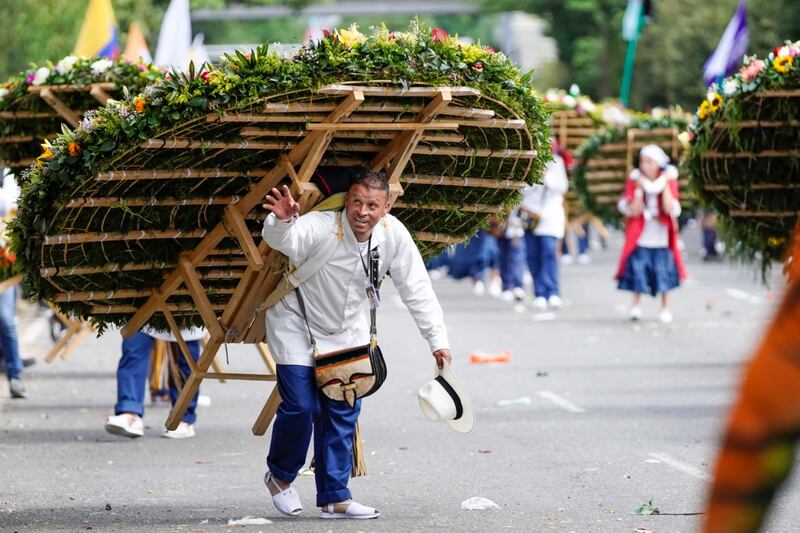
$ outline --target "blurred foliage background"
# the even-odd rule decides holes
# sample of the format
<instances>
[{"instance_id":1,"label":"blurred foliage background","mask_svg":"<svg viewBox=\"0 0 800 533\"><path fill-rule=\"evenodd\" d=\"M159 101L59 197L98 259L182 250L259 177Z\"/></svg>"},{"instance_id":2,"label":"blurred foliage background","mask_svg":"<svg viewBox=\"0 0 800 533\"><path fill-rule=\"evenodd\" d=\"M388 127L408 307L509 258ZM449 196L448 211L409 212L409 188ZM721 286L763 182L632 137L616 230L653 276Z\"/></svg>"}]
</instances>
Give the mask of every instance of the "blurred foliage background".
<instances>
[{"instance_id":1,"label":"blurred foliage background","mask_svg":"<svg viewBox=\"0 0 800 533\"><path fill-rule=\"evenodd\" d=\"M420 17L423 22L498 47L495 41L501 12L519 10L537 15L548 23L548 34L557 41L559 62L543 70L537 78L548 85L564 87L576 82L585 93L596 99L618 96L626 43L621 38L621 22L627 0L469 0L481 6L481 14ZM692 109L705 92L702 80L702 65L716 45L739 0L653 0L655 18L644 30L639 44L631 100L631 107L642 109L658 105L678 104ZM0 20L6 22L0 36L0 81L34 63L57 59L71 53L89 0L0 0ZM206 43L300 42L307 24L306 17L296 16L282 19L197 21L192 25L194 33L204 33ZM750 53L764 54L786 39L800 40L800 2L796 0L748 0L748 19L750 34ZM112 0L121 31L123 48L129 23L135 19L142 27L152 51L157 40L159 24L170 0ZM389 15L385 17L359 17L343 20L341 27L356 21L363 29L383 21L392 29L402 29L408 26L408 16ZM296 9L318 2L311 0L237 0L235 4L258 5L287 5ZM192 9L218 9L233 3L229 0L190 0Z\"/></svg>"}]
</instances>

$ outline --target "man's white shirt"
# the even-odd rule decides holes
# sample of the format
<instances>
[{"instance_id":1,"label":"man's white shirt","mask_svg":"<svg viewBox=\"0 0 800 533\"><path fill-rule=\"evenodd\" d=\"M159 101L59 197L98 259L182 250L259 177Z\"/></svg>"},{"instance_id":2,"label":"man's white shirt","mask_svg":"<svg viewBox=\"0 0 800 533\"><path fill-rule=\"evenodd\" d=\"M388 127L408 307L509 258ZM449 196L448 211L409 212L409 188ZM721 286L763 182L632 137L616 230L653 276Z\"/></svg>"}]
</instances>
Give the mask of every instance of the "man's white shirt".
<instances>
[{"instance_id":1,"label":"man's white shirt","mask_svg":"<svg viewBox=\"0 0 800 533\"><path fill-rule=\"evenodd\" d=\"M369 341L368 307L365 288L366 275L359 253L358 242L347 221L346 212L312 212L286 223L279 220L272 213L265 219L262 235L270 247L286 255L293 265L299 265L310 259L326 239L337 239L339 243L331 257L318 266L319 270L300 286L310 326L320 352L324 353L365 344ZM388 272L401 298L415 321L422 336L429 344L432 352L449 346L441 307L436 297L422 259L408 230L393 215L386 215L373 229L370 248L379 250L379 280ZM309 336L294 290L266 312L267 340L276 364L314 366Z\"/></svg>"}]
</instances>

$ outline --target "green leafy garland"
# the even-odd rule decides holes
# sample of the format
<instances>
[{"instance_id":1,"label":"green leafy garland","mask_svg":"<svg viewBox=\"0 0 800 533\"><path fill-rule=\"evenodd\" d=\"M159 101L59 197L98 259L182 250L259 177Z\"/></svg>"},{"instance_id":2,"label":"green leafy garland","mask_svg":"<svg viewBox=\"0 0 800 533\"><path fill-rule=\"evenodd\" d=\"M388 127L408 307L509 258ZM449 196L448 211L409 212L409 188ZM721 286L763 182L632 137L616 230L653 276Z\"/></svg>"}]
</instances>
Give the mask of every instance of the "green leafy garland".
<instances>
[{"instance_id":1,"label":"green leafy garland","mask_svg":"<svg viewBox=\"0 0 800 533\"><path fill-rule=\"evenodd\" d=\"M512 176L503 175L503 159L492 159L498 170L495 175L532 182L539 178L550 155L548 117L532 90L530 74L522 75L509 59L487 47L461 43L440 30L429 30L413 21L409 32L391 33L384 27L375 28L371 35L365 36L354 27L329 33L320 42L303 47L293 58L280 57L264 45L248 54L238 52L223 59L218 67L191 67L186 74L174 73L122 101L111 101L104 107L87 113L80 127L62 134L45 150L29 173L20 202L20 212L12 228L12 237L26 281L27 295L47 300L58 290L38 273L42 265L42 239L48 233L55 208L72 199L73 191L97 172L111 169L116 156L134 150L142 140L169 135L171 130L197 122L214 111L247 110L266 96L298 93L333 83L386 81L405 87L416 84L476 87L485 96L497 100L526 121L538 156L530 165L511 166ZM458 226L459 233L467 235L475 231L486 217L466 216L454 206L465 204L451 201L454 211L431 215ZM174 228L195 227L200 213L185 208L185 216L174 218ZM174 255L175 244L170 240L162 251L149 245L141 254L165 257ZM60 305L69 314L86 317L90 306L80 302ZM502 198L490 199L504 204L520 200L517 192L507 192ZM156 226L162 213L152 208L145 217ZM106 315L102 319L120 324L125 322L126 316ZM502 143L491 139L482 139L491 147L503 148ZM142 272L138 279L145 287L153 282ZM464 192L453 188L458 201ZM408 187L404 200L414 191Z\"/></svg>"},{"instance_id":2,"label":"green leafy garland","mask_svg":"<svg viewBox=\"0 0 800 533\"><path fill-rule=\"evenodd\" d=\"M79 88L95 83L114 83L112 94L120 92L124 88L133 93L137 93L146 86L163 77L164 73L153 65L95 57L89 58L70 55L55 63L49 62L40 66L35 66L13 77L0 87L0 112L51 112L54 116L42 118L0 118L0 137L33 135L37 139L52 136L60 132L63 121L37 93L29 91L30 87L66 85ZM41 151L40 140L24 143L0 143L0 163L12 165L17 161L35 158ZM58 97L71 109L82 111L100 106L99 102L86 91L58 93Z\"/></svg>"},{"instance_id":3,"label":"green leafy garland","mask_svg":"<svg viewBox=\"0 0 800 533\"><path fill-rule=\"evenodd\" d=\"M693 187L700 198L714 207L719 213L728 247L739 260L760 264L763 275L767 272L771 262L785 259L800 207L800 66L800 42L788 42L778 46L766 58L746 57L739 72L712 86L706 99L700 104L691 125L683 135L691 145L683 167L693 176ZM774 92L773 96L763 98L764 92ZM714 151L718 157L703 157ZM754 212L761 212L760 216L746 216ZM733 211L740 211L739 216L732 216ZM764 216L769 213L786 215ZM733 156L738 151L741 157Z\"/></svg>"}]
</instances>

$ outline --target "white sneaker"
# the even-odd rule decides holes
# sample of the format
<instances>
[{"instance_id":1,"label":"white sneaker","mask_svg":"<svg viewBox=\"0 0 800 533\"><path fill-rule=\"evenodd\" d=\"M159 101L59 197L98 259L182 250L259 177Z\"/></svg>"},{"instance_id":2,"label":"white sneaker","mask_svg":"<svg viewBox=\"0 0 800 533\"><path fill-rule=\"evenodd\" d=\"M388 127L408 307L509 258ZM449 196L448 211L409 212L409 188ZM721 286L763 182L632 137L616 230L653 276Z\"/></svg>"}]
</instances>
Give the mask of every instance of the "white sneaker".
<instances>
[{"instance_id":1,"label":"white sneaker","mask_svg":"<svg viewBox=\"0 0 800 533\"><path fill-rule=\"evenodd\" d=\"M481 296L485 294L486 290L485 284L482 280L477 280L473 285L472 289L472 293L477 296Z\"/></svg>"},{"instance_id":2,"label":"white sneaker","mask_svg":"<svg viewBox=\"0 0 800 533\"><path fill-rule=\"evenodd\" d=\"M537 311L545 311L547 308L548 303L546 298L539 296L541 297L537 297L533 300L532 307Z\"/></svg>"},{"instance_id":3,"label":"white sneaker","mask_svg":"<svg viewBox=\"0 0 800 533\"><path fill-rule=\"evenodd\" d=\"M629 312L629 318L633 321L637 321L641 319L642 317L642 312L641 307L637 305L637 306L632 307Z\"/></svg>"},{"instance_id":4,"label":"white sneaker","mask_svg":"<svg viewBox=\"0 0 800 533\"><path fill-rule=\"evenodd\" d=\"M547 303L549 307L550 308L556 310L561 308L563 304L563 302L561 298L557 295L552 295L548 298Z\"/></svg>"},{"instance_id":5,"label":"white sneaker","mask_svg":"<svg viewBox=\"0 0 800 533\"><path fill-rule=\"evenodd\" d=\"M502 286L500 280L494 280L489 283L488 292L492 297L499 297L502 292Z\"/></svg>"},{"instance_id":6,"label":"white sneaker","mask_svg":"<svg viewBox=\"0 0 800 533\"><path fill-rule=\"evenodd\" d=\"M579 265L587 265L591 263L592 261L591 256L585 253L578 255L577 261Z\"/></svg>"},{"instance_id":7,"label":"white sneaker","mask_svg":"<svg viewBox=\"0 0 800 533\"><path fill-rule=\"evenodd\" d=\"M194 425L183 421L182 420L175 430L169 430L165 429L162 434L162 437L174 439L181 439L194 437L195 435Z\"/></svg>"},{"instance_id":8,"label":"white sneaker","mask_svg":"<svg viewBox=\"0 0 800 533\"><path fill-rule=\"evenodd\" d=\"M142 418L137 415L129 413L121 413L123 414L108 417L105 424L105 430L111 434L133 438L143 437L143 423Z\"/></svg>"},{"instance_id":9,"label":"white sneaker","mask_svg":"<svg viewBox=\"0 0 800 533\"><path fill-rule=\"evenodd\" d=\"M562 255L560 260L562 265L572 265L574 262L574 257L568 254L564 254L566 255Z\"/></svg>"},{"instance_id":10,"label":"white sneaker","mask_svg":"<svg viewBox=\"0 0 800 533\"><path fill-rule=\"evenodd\" d=\"M527 297L527 293L525 291L522 287L517 287L512 290L512 294L515 301L520 302L524 301Z\"/></svg>"},{"instance_id":11,"label":"white sneaker","mask_svg":"<svg viewBox=\"0 0 800 533\"><path fill-rule=\"evenodd\" d=\"M500 294L499 299L506 302L512 302L514 299L514 295L511 290L507 290L505 291L504 291Z\"/></svg>"},{"instance_id":12,"label":"white sneaker","mask_svg":"<svg viewBox=\"0 0 800 533\"><path fill-rule=\"evenodd\" d=\"M672 322L673 320L673 316L669 308L662 308L660 311L659 316L659 320L663 323L668 324Z\"/></svg>"}]
</instances>

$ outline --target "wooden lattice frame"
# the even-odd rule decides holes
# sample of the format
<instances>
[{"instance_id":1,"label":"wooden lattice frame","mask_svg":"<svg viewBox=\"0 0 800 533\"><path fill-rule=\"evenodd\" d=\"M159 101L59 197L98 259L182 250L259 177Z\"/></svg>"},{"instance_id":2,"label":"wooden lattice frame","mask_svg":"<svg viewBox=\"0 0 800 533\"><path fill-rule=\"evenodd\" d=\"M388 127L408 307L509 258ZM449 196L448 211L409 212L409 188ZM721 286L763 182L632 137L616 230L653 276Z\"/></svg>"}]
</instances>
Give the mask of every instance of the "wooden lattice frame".
<instances>
[{"instance_id":1,"label":"wooden lattice frame","mask_svg":"<svg viewBox=\"0 0 800 533\"><path fill-rule=\"evenodd\" d=\"M157 169L119 166L138 157L146 161L148 150L188 150L197 147L216 153L234 150L278 150L283 152L271 168L254 168L246 173L252 184L245 195L233 197L197 198L200 204L224 206L223 219L210 229L191 231L168 230L94 234L90 233L52 235L44 238L42 247L79 245L96 242L129 242L137 245L150 239L195 239L193 249L182 254L176 264L159 266L167 272L160 287L152 290L123 289L107 292L66 290L54 296L56 302L84 302L92 305L91 314L133 313L122 333L131 336L159 312L174 333L191 372L166 424L174 430L203 379L275 381L274 365L267 374L248 374L208 372L217 352L224 343L259 343L265 339L265 311L256 309L272 292L283 274L279 254L253 239L261 233L254 229L264 217L253 212L268 191L283 180L289 180L304 213L314 206L322 194L309 180L319 163L362 164L386 172L390 182L390 198L395 209L443 210L453 208L434 202L410 205L399 198L405 187L419 184L512 191L524 188L525 182L487 177L428 175L405 171L414 154L454 157L511 158L511 163L529 166L536 155L531 138L524 119L495 117L494 110L460 106L455 99L465 96L477 100L484 98L476 89L464 87L413 87L404 89L384 86L331 85L317 90L318 95L338 98L336 105L319 105L309 101L297 104L266 104L263 114L216 113L205 118L210 130L232 122L249 125L240 132L246 141L198 141L164 134L163 138L146 140L137 150L118 155L109 171L96 174L94 182L111 182L121 194L102 198L77 194L65 208L93 208L120 202L128 206L145 205L153 199L130 197L138 180L167 180L174 177L200 180L222 178L225 171L218 168ZM463 126L499 129L519 137L522 149L472 149L457 145L463 137L456 131ZM191 360L175 316L197 313L211 336L197 362ZM100 267L41 268L41 274L57 286L59 277L118 271L141 272L155 265L111 264ZM275 388L254 425L254 434L264 433L280 400ZM224 276L235 283L216 304L209 299L210 284ZM287 122L296 117L305 125L301 132L259 128L258 123ZM413 234L421 242L449 243L460 240L455 236L419 231ZM462 212L502 213L505 206L474 204L463 207ZM159 205L191 205L192 198L159 198ZM350 141L367 137L387 142L380 145ZM342 150L349 154L343 158L326 152ZM146 298L143 304L117 303L126 300L134 302ZM397 106L404 97L415 103ZM398 120L398 111L411 114ZM219 247L223 240L236 246ZM380 98L392 98L391 103L380 102Z\"/></svg>"},{"instance_id":2,"label":"wooden lattice frame","mask_svg":"<svg viewBox=\"0 0 800 533\"><path fill-rule=\"evenodd\" d=\"M589 116L580 114L574 110L559 110L552 113L552 130L558 141L560 147L574 153L582 144L592 136L600 132L604 128Z\"/></svg>"}]
</instances>

